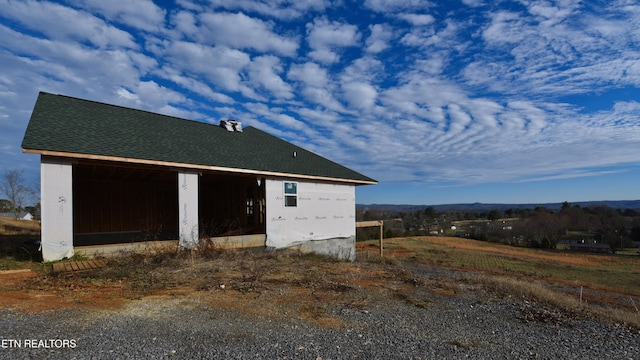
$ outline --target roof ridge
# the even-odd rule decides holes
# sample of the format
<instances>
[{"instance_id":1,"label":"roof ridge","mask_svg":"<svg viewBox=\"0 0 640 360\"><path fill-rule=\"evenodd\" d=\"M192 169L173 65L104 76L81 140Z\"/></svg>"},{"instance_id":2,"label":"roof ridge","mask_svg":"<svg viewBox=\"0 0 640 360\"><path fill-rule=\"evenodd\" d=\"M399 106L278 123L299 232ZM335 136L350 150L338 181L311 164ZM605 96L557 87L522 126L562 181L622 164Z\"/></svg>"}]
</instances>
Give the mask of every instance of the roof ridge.
<instances>
[{"instance_id":1,"label":"roof ridge","mask_svg":"<svg viewBox=\"0 0 640 360\"><path fill-rule=\"evenodd\" d=\"M63 94L56 94L43 91L39 91L40 94L53 96L62 97L70 99L77 101L91 103L100 105L104 106L113 107L121 109L130 110L149 114L155 116L160 116L180 120L196 123L208 125L217 126L215 123L197 120L180 117L172 115L168 115L150 110L148 110L115 104L94 100L81 98ZM251 126L247 126L244 128L254 128Z\"/></svg>"}]
</instances>

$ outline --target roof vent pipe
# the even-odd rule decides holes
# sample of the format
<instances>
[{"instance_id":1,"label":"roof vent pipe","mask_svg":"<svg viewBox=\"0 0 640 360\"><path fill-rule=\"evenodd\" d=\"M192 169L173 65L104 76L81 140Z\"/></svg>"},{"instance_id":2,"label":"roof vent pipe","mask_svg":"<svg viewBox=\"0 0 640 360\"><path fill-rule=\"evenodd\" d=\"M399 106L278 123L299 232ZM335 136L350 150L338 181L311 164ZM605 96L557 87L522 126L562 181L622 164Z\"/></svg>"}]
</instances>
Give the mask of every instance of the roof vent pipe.
<instances>
[{"instance_id":1,"label":"roof vent pipe","mask_svg":"<svg viewBox=\"0 0 640 360\"><path fill-rule=\"evenodd\" d=\"M242 132L242 127L241 122L234 120L221 120L220 122L220 126L231 132Z\"/></svg>"}]
</instances>

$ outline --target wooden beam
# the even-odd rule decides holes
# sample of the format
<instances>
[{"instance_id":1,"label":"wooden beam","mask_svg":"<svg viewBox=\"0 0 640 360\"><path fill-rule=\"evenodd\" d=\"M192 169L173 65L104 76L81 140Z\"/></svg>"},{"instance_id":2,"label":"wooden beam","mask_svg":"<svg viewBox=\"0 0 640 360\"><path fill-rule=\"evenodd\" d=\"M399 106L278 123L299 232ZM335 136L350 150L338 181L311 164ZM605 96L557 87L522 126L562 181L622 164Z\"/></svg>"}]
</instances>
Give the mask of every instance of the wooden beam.
<instances>
[{"instance_id":1,"label":"wooden beam","mask_svg":"<svg viewBox=\"0 0 640 360\"><path fill-rule=\"evenodd\" d=\"M377 184L377 181L370 181L328 177L278 172L246 169L222 167L216 166L203 165L179 163L164 161L130 158L112 156L85 154L23 148L24 153L38 154L46 156L96 160L150 165L177 168L193 169L211 171L269 176L305 179L345 183L358 185Z\"/></svg>"},{"instance_id":2,"label":"wooden beam","mask_svg":"<svg viewBox=\"0 0 640 360\"><path fill-rule=\"evenodd\" d=\"M366 221L356 222L356 226L357 228L366 227L381 226L383 225L383 221L379 220L376 220L372 221Z\"/></svg>"}]
</instances>

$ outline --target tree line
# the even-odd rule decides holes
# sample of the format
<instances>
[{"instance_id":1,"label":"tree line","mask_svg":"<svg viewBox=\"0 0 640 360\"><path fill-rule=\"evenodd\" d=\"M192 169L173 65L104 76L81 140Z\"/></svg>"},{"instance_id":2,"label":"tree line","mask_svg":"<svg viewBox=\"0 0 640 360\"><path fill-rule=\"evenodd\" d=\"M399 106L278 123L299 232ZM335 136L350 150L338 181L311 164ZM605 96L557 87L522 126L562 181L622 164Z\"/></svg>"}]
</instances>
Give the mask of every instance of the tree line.
<instances>
[{"instance_id":1,"label":"tree line","mask_svg":"<svg viewBox=\"0 0 640 360\"><path fill-rule=\"evenodd\" d=\"M439 212L432 207L414 211L392 213L373 209L361 209L357 211L357 221L378 220L385 220L384 237L436 235L461 236L478 240L498 242L527 247L554 249L562 242L569 243L590 243L607 244L612 251L633 246L640 241L640 211L632 209L616 209L604 206L591 206L583 207L564 202L559 210L553 210L540 206L530 209L510 209L503 211L496 209L488 211L461 211ZM358 233L358 241L376 237L374 232L362 228Z\"/></svg>"}]
</instances>

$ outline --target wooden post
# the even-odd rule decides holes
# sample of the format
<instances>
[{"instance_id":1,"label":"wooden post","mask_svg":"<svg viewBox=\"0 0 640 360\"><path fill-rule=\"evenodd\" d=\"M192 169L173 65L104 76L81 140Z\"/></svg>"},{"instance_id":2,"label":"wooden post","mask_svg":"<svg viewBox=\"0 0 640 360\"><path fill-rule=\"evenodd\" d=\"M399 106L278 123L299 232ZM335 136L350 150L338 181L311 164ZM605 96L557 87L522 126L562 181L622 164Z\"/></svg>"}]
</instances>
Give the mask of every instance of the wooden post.
<instances>
[{"instance_id":1,"label":"wooden post","mask_svg":"<svg viewBox=\"0 0 640 360\"><path fill-rule=\"evenodd\" d=\"M381 258L383 255L383 226L384 224L382 220L376 220L374 221L368 221L356 222L356 226L357 228L368 227L379 226L380 231L379 229L380 236L379 240L380 254Z\"/></svg>"},{"instance_id":2,"label":"wooden post","mask_svg":"<svg viewBox=\"0 0 640 360\"><path fill-rule=\"evenodd\" d=\"M384 256L383 251L383 223L384 222L380 221L380 237L379 242L380 252L380 256L382 257Z\"/></svg>"}]
</instances>

